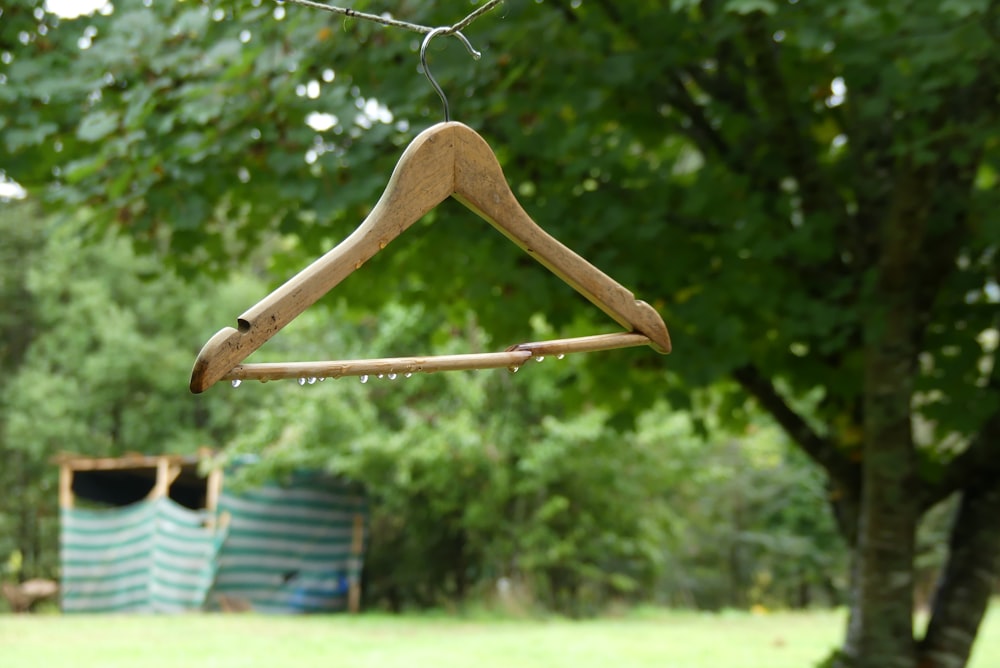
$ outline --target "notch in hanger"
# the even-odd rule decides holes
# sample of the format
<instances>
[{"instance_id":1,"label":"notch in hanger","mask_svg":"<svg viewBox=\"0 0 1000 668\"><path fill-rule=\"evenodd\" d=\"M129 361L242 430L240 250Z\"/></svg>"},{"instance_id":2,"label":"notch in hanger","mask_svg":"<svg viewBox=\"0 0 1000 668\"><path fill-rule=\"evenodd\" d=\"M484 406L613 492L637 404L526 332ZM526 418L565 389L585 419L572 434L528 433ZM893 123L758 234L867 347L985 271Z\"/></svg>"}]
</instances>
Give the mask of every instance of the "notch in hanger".
<instances>
[{"instance_id":1,"label":"notch in hanger","mask_svg":"<svg viewBox=\"0 0 1000 668\"><path fill-rule=\"evenodd\" d=\"M492 150L480 135L461 123L446 121L421 132L404 151L380 199L361 225L343 241L240 316L236 328L225 327L204 345L194 364L189 389L198 394L222 379L235 381L405 374L468 369L517 368L534 357L648 345L661 353L670 353L671 345L666 325L656 310L547 233L532 220L517 201ZM623 327L624 332L514 345L501 353L261 364L240 364L255 350L446 198L452 196L489 223ZM428 78L436 84L427 70L423 52L435 32L430 32L422 45L421 55ZM435 85L446 105L443 92Z\"/></svg>"}]
</instances>

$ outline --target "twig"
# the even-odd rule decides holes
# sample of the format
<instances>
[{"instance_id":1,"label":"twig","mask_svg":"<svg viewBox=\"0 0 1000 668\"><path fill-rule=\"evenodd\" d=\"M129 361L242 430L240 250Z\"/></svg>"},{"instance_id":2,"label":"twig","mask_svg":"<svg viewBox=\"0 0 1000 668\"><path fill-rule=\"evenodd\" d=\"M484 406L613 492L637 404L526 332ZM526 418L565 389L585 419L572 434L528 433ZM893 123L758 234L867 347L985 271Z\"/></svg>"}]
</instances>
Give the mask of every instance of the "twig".
<instances>
[{"instance_id":1,"label":"twig","mask_svg":"<svg viewBox=\"0 0 1000 668\"><path fill-rule=\"evenodd\" d=\"M384 15L378 15L362 12L348 8L339 7L309 0L284 0L289 4L294 4L330 12L348 17L370 21L390 27L396 27L424 34L429 33L437 28L430 26L425 26L395 19ZM493 9L504 1L502 0L489 0L463 19L441 31L441 35L453 34L462 30L483 14Z\"/></svg>"}]
</instances>

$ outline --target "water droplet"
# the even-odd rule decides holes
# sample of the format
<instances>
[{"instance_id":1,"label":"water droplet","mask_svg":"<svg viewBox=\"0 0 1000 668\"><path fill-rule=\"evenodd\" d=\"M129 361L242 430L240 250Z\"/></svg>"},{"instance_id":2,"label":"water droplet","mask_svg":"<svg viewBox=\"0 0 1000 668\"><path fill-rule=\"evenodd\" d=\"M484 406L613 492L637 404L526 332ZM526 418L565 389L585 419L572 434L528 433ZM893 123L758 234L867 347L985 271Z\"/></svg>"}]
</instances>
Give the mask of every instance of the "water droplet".
<instances>
[{"instance_id":1,"label":"water droplet","mask_svg":"<svg viewBox=\"0 0 1000 668\"><path fill-rule=\"evenodd\" d=\"M326 379L326 377L321 377L317 380L320 382L324 382Z\"/></svg>"},{"instance_id":2,"label":"water droplet","mask_svg":"<svg viewBox=\"0 0 1000 668\"><path fill-rule=\"evenodd\" d=\"M535 357L535 361L540 363L540 362L544 361L545 357L542 355L540 355Z\"/></svg>"},{"instance_id":3,"label":"water droplet","mask_svg":"<svg viewBox=\"0 0 1000 668\"><path fill-rule=\"evenodd\" d=\"M512 373L516 373L518 372L520 367L517 365L513 365L507 368Z\"/></svg>"},{"instance_id":4,"label":"water droplet","mask_svg":"<svg viewBox=\"0 0 1000 668\"><path fill-rule=\"evenodd\" d=\"M394 380L397 378L397 374L393 372L392 372L387 375L387 376L389 380Z\"/></svg>"},{"instance_id":5,"label":"water droplet","mask_svg":"<svg viewBox=\"0 0 1000 668\"><path fill-rule=\"evenodd\" d=\"M369 378L368 375L361 375L359 378L360 382L363 383L367 383Z\"/></svg>"},{"instance_id":6,"label":"water droplet","mask_svg":"<svg viewBox=\"0 0 1000 668\"><path fill-rule=\"evenodd\" d=\"M241 379L233 379L231 382L232 388L236 388L240 386L242 382Z\"/></svg>"},{"instance_id":7,"label":"water droplet","mask_svg":"<svg viewBox=\"0 0 1000 668\"><path fill-rule=\"evenodd\" d=\"M307 383L306 378L302 377L298 378L298 384L301 386L303 386Z\"/></svg>"},{"instance_id":8,"label":"water droplet","mask_svg":"<svg viewBox=\"0 0 1000 668\"><path fill-rule=\"evenodd\" d=\"M377 378L380 379L384 378L384 374L381 374L381 373L377 375Z\"/></svg>"},{"instance_id":9,"label":"water droplet","mask_svg":"<svg viewBox=\"0 0 1000 668\"><path fill-rule=\"evenodd\" d=\"M314 384L317 382L317 378L313 377L309 377L307 381L310 385Z\"/></svg>"},{"instance_id":10,"label":"water droplet","mask_svg":"<svg viewBox=\"0 0 1000 668\"><path fill-rule=\"evenodd\" d=\"M557 356L557 360L561 360L565 358L565 354L561 353L560 352Z\"/></svg>"},{"instance_id":11,"label":"water droplet","mask_svg":"<svg viewBox=\"0 0 1000 668\"><path fill-rule=\"evenodd\" d=\"M409 378L413 376L412 372L407 372L403 375L405 375L405 378Z\"/></svg>"}]
</instances>

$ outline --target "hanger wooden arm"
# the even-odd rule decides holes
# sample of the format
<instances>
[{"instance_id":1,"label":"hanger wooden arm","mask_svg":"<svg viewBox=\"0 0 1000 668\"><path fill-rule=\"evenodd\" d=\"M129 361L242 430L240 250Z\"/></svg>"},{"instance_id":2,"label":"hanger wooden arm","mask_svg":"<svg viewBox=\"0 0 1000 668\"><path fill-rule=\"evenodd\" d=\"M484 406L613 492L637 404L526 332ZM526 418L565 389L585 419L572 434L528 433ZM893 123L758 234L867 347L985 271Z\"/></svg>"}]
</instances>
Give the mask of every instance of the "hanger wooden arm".
<instances>
[{"instance_id":1,"label":"hanger wooden arm","mask_svg":"<svg viewBox=\"0 0 1000 668\"><path fill-rule=\"evenodd\" d=\"M669 334L660 316L648 304L636 300L633 294L551 236L530 219L514 196L492 151L480 136L462 123L440 123L421 133L404 151L384 192L370 214L350 236L239 317L238 328L223 328L206 343L195 362L190 383L191 392L200 393L225 376L282 328L446 198L455 196L628 330L643 334L653 348L664 354L670 350Z\"/></svg>"},{"instance_id":2,"label":"hanger wooden arm","mask_svg":"<svg viewBox=\"0 0 1000 668\"><path fill-rule=\"evenodd\" d=\"M451 195L454 189L454 146L434 130L435 126L414 139L402 155L381 198L360 226L343 241L241 315L237 321L238 329L228 327L221 330L206 343L196 359L189 388L195 393L200 393L215 383L307 308L366 262L407 228Z\"/></svg>"},{"instance_id":3,"label":"hanger wooden arm","mask_svg":"<svg viewBox=\"0 0 1000 668\"><path fill-rule=\"evenodd\" d=\"M510 189L495 155L483 138L468 127L454 122L455 141L460 143L456 154L456 177L454 197L487 221L517 245L625 328L646 335L652 348L662 353L670 353L671 345L667 328L659 314L651 306L635 298L634 294L546 232L528 216Z\"/></svg>"}]
</instances>

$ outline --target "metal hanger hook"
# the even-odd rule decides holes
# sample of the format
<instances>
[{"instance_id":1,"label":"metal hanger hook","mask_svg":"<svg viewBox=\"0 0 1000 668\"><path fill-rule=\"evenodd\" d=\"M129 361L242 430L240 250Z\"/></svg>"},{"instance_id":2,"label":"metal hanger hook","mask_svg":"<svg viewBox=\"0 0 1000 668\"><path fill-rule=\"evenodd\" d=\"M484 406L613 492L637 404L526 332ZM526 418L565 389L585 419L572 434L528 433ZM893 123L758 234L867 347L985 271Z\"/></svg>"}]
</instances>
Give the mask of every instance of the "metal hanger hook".
<instances>
[{"instance_id":1,"label":"metal hanger hook","mask_svg":"<svg viewBox=\"0 0 1000 668\"><path fill-rule=\"evenodd\" d=\"M429 44L435 36L443 34L451 34L460 39L474 59L478 60L482 54L474 48L466 37L459 31L453 31L451 27L439 27L428 32L422 43L420 50L420 62L424 73L434 89L442 100L444 111L445 122L450 121L450 113L449 104L444 92L438 83L431 74L427 64L426 51Z\"/></svg>"}]
</instances>

